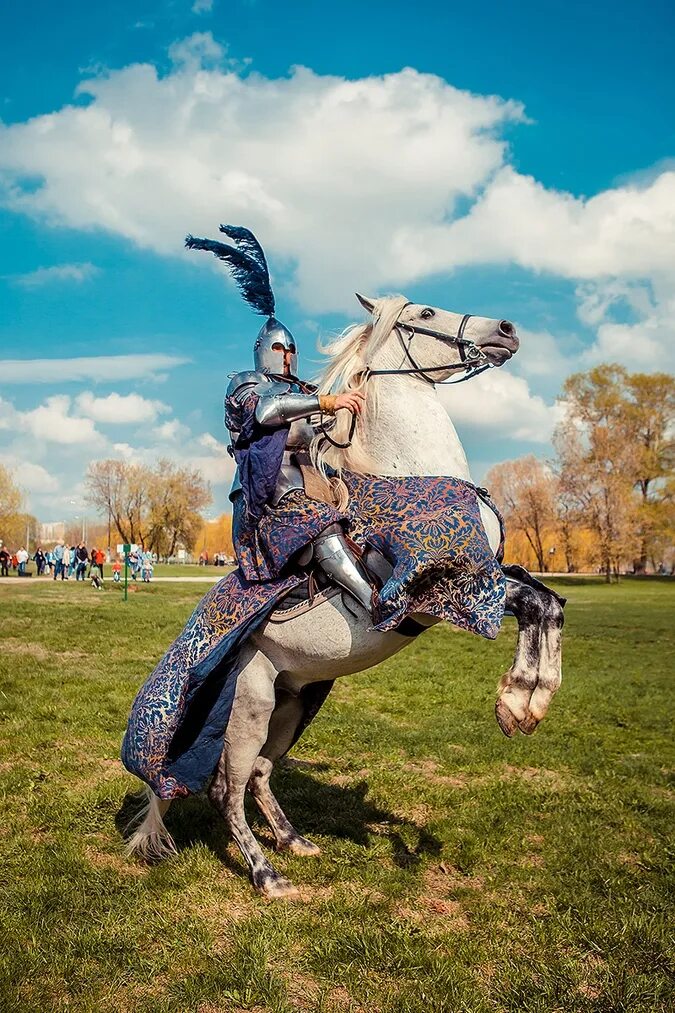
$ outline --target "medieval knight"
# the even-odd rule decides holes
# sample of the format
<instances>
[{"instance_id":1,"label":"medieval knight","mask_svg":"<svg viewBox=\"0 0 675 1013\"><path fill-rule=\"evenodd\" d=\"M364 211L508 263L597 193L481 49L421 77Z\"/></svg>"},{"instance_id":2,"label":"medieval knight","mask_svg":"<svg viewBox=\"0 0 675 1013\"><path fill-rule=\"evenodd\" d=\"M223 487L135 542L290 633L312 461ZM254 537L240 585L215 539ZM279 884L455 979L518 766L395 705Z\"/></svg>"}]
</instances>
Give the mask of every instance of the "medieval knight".
<instances>
[{"instance_id":1,"label":"medieval knight","mask_svg":"<svg viewBox=\"0 0 675 1013\"><path fill-rule=\"evenodd\" d=\"M220 226L221 231L236 241L237 246L187 237L187 247L210 251L228 264L248 303L269 317L258 333L254 346L254 370L231 375L225 398L225 423L231 438L231 451L238 464L230 496L234 506L233 537L240 566L248 580L274 579L292 559L306 565L312 557L328 578L372 612L374 590L364 576L345 538L346 517L333 507L306 497L302 471L297 462L297 453L307 449L316 432L313 423L323 414L333 414L341 408L359 414L364 396L356 391L339 395L317 394L315 388L297 378L297 344L291 332L274 317L274 300L264 253L250 231L232 226Z\"/></svg>"}]
</instances>

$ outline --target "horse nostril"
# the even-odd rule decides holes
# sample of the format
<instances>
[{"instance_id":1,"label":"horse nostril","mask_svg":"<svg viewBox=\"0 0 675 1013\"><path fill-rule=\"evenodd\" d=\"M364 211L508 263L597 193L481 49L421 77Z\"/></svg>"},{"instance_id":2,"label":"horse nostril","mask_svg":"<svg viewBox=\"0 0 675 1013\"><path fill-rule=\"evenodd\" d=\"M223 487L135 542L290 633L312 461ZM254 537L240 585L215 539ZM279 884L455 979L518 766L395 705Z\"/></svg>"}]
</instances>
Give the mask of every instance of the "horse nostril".
<instances>
[{"instance_id":1,"label":"horse nostril","mask_svg":"<svg viewBox=\"0 0 675 1013\"><path fill-rule=\"evenodd\" d=\"M502 336L511 337L515 336L516 330L515 326L511 322L507 320L501 320L498 327L498 331Z\"/></svg>"}]
</instances>

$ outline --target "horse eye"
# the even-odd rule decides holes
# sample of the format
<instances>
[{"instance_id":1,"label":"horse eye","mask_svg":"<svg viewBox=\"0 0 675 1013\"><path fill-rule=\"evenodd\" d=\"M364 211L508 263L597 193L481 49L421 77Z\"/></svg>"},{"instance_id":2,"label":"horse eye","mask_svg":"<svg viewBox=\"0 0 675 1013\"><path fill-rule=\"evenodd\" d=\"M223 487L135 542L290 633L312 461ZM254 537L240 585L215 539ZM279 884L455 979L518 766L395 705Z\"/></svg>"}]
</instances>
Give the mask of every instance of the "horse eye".
<instances>
[{"instance_id":1,"label":"horse eye","mask_svg":"<svg viewBox=\"0 0 675 1013\"><path fill-rule=\"evenodd\" d=\"M427 307L420 314L421 318L426 319L430 319L435 315L435 311L431 308Z\"/></svg>"}]
</instances>

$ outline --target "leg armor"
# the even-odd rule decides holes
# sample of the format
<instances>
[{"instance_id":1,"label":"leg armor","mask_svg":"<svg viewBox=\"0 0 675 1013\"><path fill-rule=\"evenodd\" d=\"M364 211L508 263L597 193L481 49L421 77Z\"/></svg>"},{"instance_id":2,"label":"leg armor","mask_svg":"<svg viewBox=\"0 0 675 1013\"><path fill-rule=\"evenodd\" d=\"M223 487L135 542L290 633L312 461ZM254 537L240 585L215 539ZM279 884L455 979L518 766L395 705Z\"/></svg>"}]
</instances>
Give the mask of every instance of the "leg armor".
<instances>
[{"instance_id":1,"label":"leg armor","mask_svg":"<svg viewBox=\"0 0 675 1013\"><path fill-rule=\"evenodd\" d=\"M364 577L352 553L346 543L342 527L338 524L332 524L317 536L313 544L314 559L331 581L351 594L368 612L373 618L373 589L370 584Z\"/></svg>"}]
</instances>

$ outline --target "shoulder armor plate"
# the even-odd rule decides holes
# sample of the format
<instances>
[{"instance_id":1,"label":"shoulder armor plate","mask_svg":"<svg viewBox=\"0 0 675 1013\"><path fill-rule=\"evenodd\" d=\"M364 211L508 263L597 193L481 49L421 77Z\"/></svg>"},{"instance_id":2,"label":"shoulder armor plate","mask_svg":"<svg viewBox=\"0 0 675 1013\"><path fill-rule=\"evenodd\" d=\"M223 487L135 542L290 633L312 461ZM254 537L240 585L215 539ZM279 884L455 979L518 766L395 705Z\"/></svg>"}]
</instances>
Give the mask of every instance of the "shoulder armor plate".
<instances>
[{"instance_id":1,"label":"shoulder armor plate","mask_svg":"<svg viewBox=\"0 0 675 1013\"><path fill-rule=\"evenodd\" d=\"M236 373L231 375L229 383L226 390L226 398L237 396L238 392L244 393L244 391L257 387L262 384L268 385L271 383L266 375L259 371L249 370Z\"/></svg>"}]
</instances>

